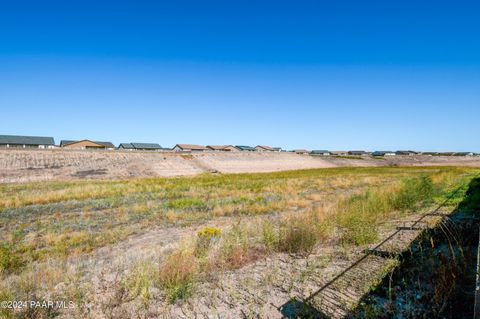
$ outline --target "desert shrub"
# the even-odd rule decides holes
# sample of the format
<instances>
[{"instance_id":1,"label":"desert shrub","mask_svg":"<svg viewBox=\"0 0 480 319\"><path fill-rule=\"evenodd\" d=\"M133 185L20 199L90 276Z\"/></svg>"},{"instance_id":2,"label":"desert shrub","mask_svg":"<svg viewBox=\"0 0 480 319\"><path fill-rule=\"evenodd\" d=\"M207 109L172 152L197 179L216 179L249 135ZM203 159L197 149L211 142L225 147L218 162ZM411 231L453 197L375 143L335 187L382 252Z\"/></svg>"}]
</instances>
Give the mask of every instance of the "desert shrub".
<instances>
[{"instance_id":1,"label":"desert shrub","mask_svg":"<svg viewBox=\"0 0 480 319\"><path fill-rule=\"evenodd\" d=\"M269 221L267 221L263 223L262 228L262 240L263 244L268 251L272 251L276 249L278 247L279 239L279 235L277 230L273 223Z\"/></svg>"},{"instance_id":2,"label":"desert shrub","mask_svg":"<svg viewBox=\"0 0 480 319\"><path fill-rule=\"evenodd\" d=\"M191 250L183 250L176 252L169 256L161 267L159 273L159 280L161 288L164 290L168 299L172 303L176 301L188 298L192 293L198 270L197 266L197 262L193 253Z\"/></svg>"},{"instance_id":3,"label":"desert shrub","mask_svg":"<svg viewBox=\"0 0 480 319\"><path fill-rule=\"evenodd\" d=\"M319 230L315 221L305 216L293 217L286 220L280 228L279 234L278 247L279 251L290 253L306 254L310 254L313 249L318 242L320 237Z\"/></svg>"},{"instance_id":4,"label":"desert shrub","mask_svg":"<svg viewBox=\"0 0 480 319\"><path fill-rule=\"evenodd\" d=\"M15 299L11 291L6 287L3 287L0 283L0 302L9 301L15 300ZM5 307L0 307L0 318L3 318L8 319L13 318L13 310Z\"/></svg>"},{"instance_id":5,"label":"desert shrub","mask_svg":"<svg viewBox=\"0 0 480 319\"><path fill-rule=\"evenodd\" d=\"M18 270L22 265L22 261L16 253L12 245L7 244L3 244L1 245L0 246L0 273L3 272L14 272Z\"/></svg>"},{"instance_id":6,"label":"desert shrub","mask_svg":"<svg viewBox=\"0 0 480 319\"><path fill-rule=\"evenodd\" d=\"M431 198L434 193L434 188L432 180L429 176L421 176L423 177L412 179L408 179L404 180L402 185L399 191L395 194L393 194L392 201L392 208L404 211L414 208L416 204L420 201L425 201Z\"/></svg>"},{"instance_id":7,"label":"desert shrub","mask_svg":"<svg viewBox=\"0 0 480 319\"><path fill-rule=\"evenodd\" d=\"M343 231L342 240L347 243L352 243L356 245L364 245L374 243L378 238L378 222L396 211L405 211L413 209L421 202L425 203L432 199L434 192L434 186L432 180L429 176L421 176L423 177L403 180L399 185L393 185L385 189L381 189L369 190L363 194L354 196L347 200L338 204L337 211L338 211L337 220L338 224Z\"/></svg>"},{"instance_id":8,"label":"desert shrub","mask_svg":"<svg viewBox=\"0 0 480 319\"><path fill-rule=\"evenodd\" d=\"M200 238L205 238L209 239L213 238L217 238L221 236L221 230L217 228L213 227L205 227L197 233L197 236Z\"/></svg>"},{"instance_id":9,"label":"desert shrub","mask_svg":"<svg viewBox=\"0 0 480 319\"><path fill-rule=\"evenodd\" d=\"M259 247L257 247L252 239L249 235L248 231L244 226L239 223L233 225L229 232L224 235L217 260L220 266L225 269L237 269L252 261L257 259L259 256Z\"/></svg>"},{"instance_id":10,"label":"desert shrub","mask_svg":"<svg viewBox=\"0 0 480 319\"><path fill-rule=\"evenodd\" d=\"M211 227L205 227L197 233L196 243L195 248L195 255L198 256L204 256L208 251L208 250L213 242L217 240L221 237L221 230L217 228Z\"/></svg>"},{"instance_id":11,"label":"desert shrub","mask_svg":"<svg viewBox=\"0 0 480 319\"><path fill-rule=\"evenodd\" d=\"M378 237L378 231L376 223L378 217L384 214L388 209L388 200L385 192L375 192L370 190L362 194L353 196L347 200L343 201L338 204L337 211L339 212L337 216L337 222L342 231L342 241L346 243L352 243L356 245L364 245L374 242Z\"/></svg>"},{"instance_id":12,"label":"desert shrub","mask_svg":"<svg viewBox=\"0 0 480 319\"><path fill-rule=\"evenodd\" d=\"M465 197L462 197L463 201L460 203L459 208L465 211L473 213L477 213L480 212L480 178L476 178L471 181L465 193Z\"/></svg>"},{"instance_id":13,"label":"desert shrub","mask_svg":"<svg viewBox=\"0 0 480 319\"><path fill-rule=\"evenodd\" d=\"M346 243L352 243L356 245L364 245L369 244L375 242L378 238L378 228L375 222L370 218L366 218L361 214L349 214L342 218L343 231L342 240Z\"/></svg>"},{"instance_id":14,"label":"desert shrub","mask_svg":"<svg viewBox=\"0 0 480 319\"><path fill-rule=\"evenodd\" d=\"M135 264L128 276L127 275L123 283L124 287L126 291L128 291L130 298L135 298L140 295L143 301L147 301L151 299L150 289L154 286L157 281L158 275L158 271L152 262L142 261L136 264Z\"/></svg>"}]
</instances>

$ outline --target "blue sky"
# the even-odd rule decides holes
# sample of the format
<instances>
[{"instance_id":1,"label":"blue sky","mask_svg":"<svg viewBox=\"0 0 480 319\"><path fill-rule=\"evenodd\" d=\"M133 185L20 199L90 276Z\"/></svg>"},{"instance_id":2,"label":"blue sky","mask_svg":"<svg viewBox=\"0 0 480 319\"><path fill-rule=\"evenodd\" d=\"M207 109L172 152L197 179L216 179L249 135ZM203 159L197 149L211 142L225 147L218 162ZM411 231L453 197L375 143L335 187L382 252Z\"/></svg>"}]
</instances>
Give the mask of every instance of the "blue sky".
<instances>
[{"instance_id":1,"label":"blue sky","mask_svg":"<svg viewBox=\"0 0 480 319\"><path fill-rule=\"evenodd\" d=\"M119 142L156 142L171 147L176 143L270 145L291 148L394 150L398 149L480 151L480 7L479 1L245 1L122 1L13 1L0 4L0 134L45 135L61 139L92 139Z\"/></svg>"}]
</instances>

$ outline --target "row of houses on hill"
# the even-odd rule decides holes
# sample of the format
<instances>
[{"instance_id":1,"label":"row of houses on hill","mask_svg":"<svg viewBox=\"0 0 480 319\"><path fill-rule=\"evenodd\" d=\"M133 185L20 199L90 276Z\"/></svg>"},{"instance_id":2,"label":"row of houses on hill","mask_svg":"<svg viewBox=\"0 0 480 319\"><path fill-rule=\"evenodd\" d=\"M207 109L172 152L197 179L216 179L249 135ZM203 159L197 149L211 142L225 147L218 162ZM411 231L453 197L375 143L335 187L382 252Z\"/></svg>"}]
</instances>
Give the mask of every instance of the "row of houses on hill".
<instances>
[{"instance_id":1,"label":"row of houses on hill","mask_svg":"<svg viewBox=\"0 0 480 319\"><path fill-rule=\"evenodd\" d=\"M135 142L125 143L120 143L117 148L113 143L106 141L96 141L87 139L79 140L61 140L58 146L56 145L53 137L29 136L0 135L0 148L26 148L49 149L57 148L74 149L124 150L127 151L163 151L186 152L204 152L208 151L229 152L241 151L242 152L285 152L282 148L263 145L258 145L254 147L243 145L209 145L205 146L192 144L177 144L172 148L165 148L157 143L139 143ZM313 150L298 149L291 151L298 154L307 154L315 156L372 156L377 157L400 156L410 156L419 154L433 156L472 156L479 155L472 152L418 152L409 150L389 151L381 151L369 152L361 150L343 151Z\"/></svg>"},{"instance_id":2,"label":"row of houses on hill","mask_svg":"<svg viewBox=\"0 0 480 319\"><path fill-rule=\"evenodd\" d=\"M259 145L255 147L240 145L210 145L206 146L190 144L177 144L172 148L165 148L157 143L140 143L136 142L122 143L117 147L111 142L107 141L99 141L87 139L79 140L61 140L57 146L53 137L27 136L5 135L0 135L0 147L5 148L27 148L50 149L56 148L77 149L95 149L112 150L116 149L121 150L159 151L191 152L202 151L248 151L271 152L279 152L283 150L279 147L274 147Z\"/></svg>"},{"instance_id":3,"label":"row of houses on hill","mask_svg":"<svg viewBox=\"0 0 480 319\"><path fill-rule=\"evenodd\" d=\"M259 145L255 147L248 146L242 145L208 145L206 146L190 144L176 144L172 150L178 152L185 152L208 151L224 151L229 152L233 151L262 152L280 152L283 150L279 147L274 147Z\"/></svg>"}]
</instances>

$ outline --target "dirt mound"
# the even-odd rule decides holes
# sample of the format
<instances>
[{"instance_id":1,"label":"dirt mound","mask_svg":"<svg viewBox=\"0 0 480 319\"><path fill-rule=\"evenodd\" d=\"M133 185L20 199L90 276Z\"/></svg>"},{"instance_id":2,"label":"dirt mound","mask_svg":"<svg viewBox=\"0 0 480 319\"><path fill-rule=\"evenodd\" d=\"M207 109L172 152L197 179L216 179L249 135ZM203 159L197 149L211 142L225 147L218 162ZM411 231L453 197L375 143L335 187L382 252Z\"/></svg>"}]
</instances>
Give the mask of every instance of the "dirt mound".
<instances>
[{"instance_id":1,"label":"dirt mound","mask_svg":"<svg viewBox=\"0 0 480 319\"><path fill-rule=\"evenodd\" d=\"M398 166L475 166L480 167L480 157L471 158L465 157L413 156L397 156L390 158L373 159L369 157L359 158L345 158L301 155L292 153L254 152L210 152L191 154L180 154L168 152L91 151L69 150L0 150L0 183L30 182L52 180L101 179L117 179L151 177L163 177L193 175L207 172L238 173L270 172L303 169L339 167Z\"/></svg>"}]
</instances>

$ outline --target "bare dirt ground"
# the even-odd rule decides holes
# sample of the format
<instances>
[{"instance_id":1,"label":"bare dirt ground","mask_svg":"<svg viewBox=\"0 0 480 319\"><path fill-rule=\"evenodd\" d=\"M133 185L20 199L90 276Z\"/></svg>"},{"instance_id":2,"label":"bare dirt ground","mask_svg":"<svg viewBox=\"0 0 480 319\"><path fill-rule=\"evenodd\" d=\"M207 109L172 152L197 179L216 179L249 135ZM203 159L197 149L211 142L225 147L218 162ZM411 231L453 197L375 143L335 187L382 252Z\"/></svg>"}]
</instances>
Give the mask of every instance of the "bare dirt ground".
<instances>
[{"instance_id":1,"label":"bare dirt ground","mask_svg":"<svg viewBox=\"0 0 480 319\"><path fill-rule=\"evenodd\" d=\"M160 262L164 256L199 229L199 225L182 228L158 229L128 240L110 248L102 248L87 260L88 268L96 274L91 280L94 293L90 298L88 318L129 318L137 316L148 318L276 318L293 317L303 301L310 297L317 315L343 319L365 294L367 287L384 276L393 259L373 255L369 256L325 290L315 294L319 289L363 255L362 249L345 251L338 249L340 245L329 242L317 247L310 255L303 257L286 254L276 254L250 264L240 269L216 274L197 288L192 298L185 302L169 304L161 293L155 289L151 291L152 296L147 307L142 309L141 299L118 303L116 291L117 287L115 268L119 273L127 271L136 261L148 259ZM423 229L439 222L442 216L450 213L442 210L437 216L430 216L418 225L418 229L404 231L382 246L382 250L397 253L406 250ZM397 226L409 226L421 216L421 212L398 220L393 220L383 226L380 241L394 232ZM208 225L225 229L233 224L229 218L213 220ZM259 218L277 218L278 216L256 217L243 219L243 223L257 223Z\"/></svg>"},{"instance_id":2,"label":"bare dirt ground","mask_svg":"<svg viewBox=\"0 0 480 319\"><path fill-rule=\"evenodd\" d=\"M234 152L230 153L212 152L186 154L143 152L102 151L50 150L0 150L0 183L17 183L56 180L103 179L117 179L151 177L164 177L194 175L206 172L234 173L261 172L269 172L304 169L339 167L400 166L465 166L480 167L480 157L450 157L428 156L399 156L383 159L375 159L368 157L361 159L350 159L331 157L318 157L290 153L252 152Z\"/></svg>"}]
</instances>

